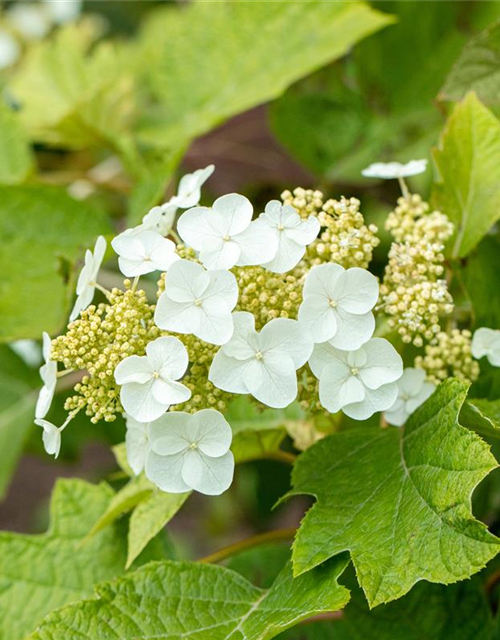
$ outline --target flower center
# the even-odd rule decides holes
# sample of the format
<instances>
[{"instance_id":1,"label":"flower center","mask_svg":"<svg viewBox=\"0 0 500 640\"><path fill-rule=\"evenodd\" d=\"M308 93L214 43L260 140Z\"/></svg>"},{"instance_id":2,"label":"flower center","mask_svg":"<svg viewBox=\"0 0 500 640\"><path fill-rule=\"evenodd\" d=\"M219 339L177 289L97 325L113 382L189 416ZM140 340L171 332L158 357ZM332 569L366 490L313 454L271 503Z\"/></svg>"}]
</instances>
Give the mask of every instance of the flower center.
<instances>
[{"instance_id":1,"label":"flower center","mask_svg":"<svg viewBox=\"0 0 500 640\"><path fill-rule=\"evenodd\" d=\"M351 369L351 373L353 376L357 376L359 373L359 369L355 367L352 367Z\"/></svg>"},{"instance_id":2,"label":"flower center","mask_svg":"<svg viewBox=\"0 0 500 640\"><path fill-rule=\"evenodd\" d=\"M200 307L202 304L202 300L200 299L195 299L194 302L194 304L196 307Z\"/></svg>"},{"instance_id":3,"label":"flower center","mask_svg":"<svg viewBox=\"0 0 500 640\"><path fill-rule=\"evenodd\" d=\"M191 442L189 446L189 449L194 450L196 450L198 448L198 444L195 442Z\"/></svg>"},{"instance_id":4,"label":"flower center","mask_svg":"<svg viewBox=\"0 0 500 640\"><path fill-rule=\"evenodd\" d=\"M154 371L153 373L153 377L156 379L158 379L160 377L160 373L158 371Z\"/></svg>"},{"instance_id":5,"label":"flower center","mask_svg":"<svg viewBox=\"0 0 500 640\"><path fill-rule=\"evenodd\" d=\"M283 224L279 224L277 228L279 231L283 231L284 230L284 226Z\"/></svg>"},{"instance_id":6,"label":"flower center","mask_svg":"<svg viewBox=\"0 0 500 640\"><path fill-rule=\"evenodd\" d=\"M226 242L230 241L231 237L229 235L225 235L224 237L223 235L223 240Z\"/></svg>"},{"instance_id":7,"label":"flower center","mask_svg":"<svg viewBox=\"0 0 500 640\"><path fill-rule=\"evenodd\" d=\"M262 361L263 355L261 351L257 351L255 355L255 358L260 361L261 359Z\"/></svg>"},{"instance_id":8,"label":"flower center","mask_svg":"<svg viewBox=\"0 0 500 640\"><path fill-rule=\"evenodd\" d=\"M335 300L329 299L329 306L333 308L335 308L337 306L337 302Z\"/></svg>"}]
</instances>

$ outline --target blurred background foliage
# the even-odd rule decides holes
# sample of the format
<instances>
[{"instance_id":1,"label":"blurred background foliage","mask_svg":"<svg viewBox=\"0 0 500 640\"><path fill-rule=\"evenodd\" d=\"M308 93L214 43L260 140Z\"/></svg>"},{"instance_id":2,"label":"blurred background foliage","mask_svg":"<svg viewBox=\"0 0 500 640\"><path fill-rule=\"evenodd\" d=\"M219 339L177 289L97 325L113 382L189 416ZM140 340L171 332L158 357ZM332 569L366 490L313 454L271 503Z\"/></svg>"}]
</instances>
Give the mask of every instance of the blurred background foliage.
<instances>
[{"instance_id":1,"label":"blurred background foliage","mask_svg":"<svg viewBox=\"0 0 500 640\"><path fill-rule=\"evenodd\" d=\"M134 223L173 192L178 175L214 162L217 171L205 187L205 201L235 189L250 196L257 208L289 187L318 187L330 197L357 196L368 221L378 223L383 241L376 255L375 270L381 274L388 245L382 222L398 196L397 184L361 179L360 170L373 161L430 158L441 137L441 150L436 154L440 183L432 189L432 170L412 180L412 188L452 209L459 206L450 200L454 173L472 175L472 168L454 164L453 148L469 117L490 131L500 104L500 3L496 2L308 2L84 2L71 16L49 15L46 3L3 2L0 24L0 343L0 494L8 497L0 506L0 527L26 530L40 527L33 517L58 475L100 476L115 470L113 459L96 441L117 444L123 439L123 424L94 426L79 416L65 437L60 461L38 460L39 432L32 422L38 384L37 355L25 356L32 344L16 341L39 338L43 329L54 335L64 328L83 251L101 233L108 236ZM205 550L207 538L227 539L229 533L267 529L273 524L295 524L303 509L292 506L270 509L288 487L289 468L277 462L259 461L243 465L232 492L207 502L198 497L190 500L172 534L190 528L191 536L176 535L177 550ZM500 326L500 295L497 278L500 257L498 232L456 254L463 274L454 295L474 310L478 325ZM500 178L499 150L476 149L470 140L471 156L490 177L475 206L486 205L490 223L500 216L497 188ZM478 496L476 516L490 517L500 486ZM281 442L285 434L281 426L267 423L263 441ZM102 274L108 287L120 282L111 260ZM244 409L234 422L258 420ZM8 493L9 484L23 450L27 451ZM471 89L479 96L460 102ZM446 121L459 101L453 120Z\"/></svg>"}]
</instances>

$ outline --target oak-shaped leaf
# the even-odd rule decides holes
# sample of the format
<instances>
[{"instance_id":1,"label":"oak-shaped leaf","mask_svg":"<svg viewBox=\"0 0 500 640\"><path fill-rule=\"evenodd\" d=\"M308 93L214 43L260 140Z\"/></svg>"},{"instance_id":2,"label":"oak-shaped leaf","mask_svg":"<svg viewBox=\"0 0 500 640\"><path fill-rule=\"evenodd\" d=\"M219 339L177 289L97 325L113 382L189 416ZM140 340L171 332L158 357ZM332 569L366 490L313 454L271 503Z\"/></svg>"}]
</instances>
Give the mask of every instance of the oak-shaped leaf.
<instances>
[{"instance_id":1,"label":"oak-shaped leaf","mask_svg":"<svg viewBox=\"0 0 500 640\"><path fill-rule=\"evenodd\" d=\"M441 384L433 395L409 419L403 429L353 428L321 440L299 457L294 470L292 494L310 494L317 500L302 522L295 539L293 552L294 574L300 575L339 553L349 550L360 583L371 607L402 597L419 580L447 584L467 578L478 571L500 551L500 541L471 514L471 495L474 488L497 464L482 438L458 424L458 416L467 393L467 384L453 377Z\"/></svg>"}]
</instances>

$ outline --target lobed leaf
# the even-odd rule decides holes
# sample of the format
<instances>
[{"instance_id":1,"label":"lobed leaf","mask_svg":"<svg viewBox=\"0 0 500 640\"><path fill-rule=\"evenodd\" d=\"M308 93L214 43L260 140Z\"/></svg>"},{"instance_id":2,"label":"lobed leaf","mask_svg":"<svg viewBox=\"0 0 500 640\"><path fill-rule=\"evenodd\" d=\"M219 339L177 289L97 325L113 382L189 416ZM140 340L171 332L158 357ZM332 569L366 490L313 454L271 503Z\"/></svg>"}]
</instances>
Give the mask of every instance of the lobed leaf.
<instances>
[{"instance_id":1,"label":"lobed leaf","mask_svg":"<svg viewBox=\"0 0 500 640\"><path fill-rule=\"evenodd\" d=\"M441 384L431 398L412 415L403 429L353 428L321 440L299 457L294 469L292 494L310 494L317 500L304 519L298 531L293 548L294 574L300 575L339 553L349 550L360 583L371 607L403 596L419 580L448 584L468 577L480 570L500 549L500 541L488 531L484 524L474 519L471 512L471 493L475 487L497 464L488 447L476 434L459 425L458 416L467 393L467 384L452 378Z\"/></svg>"}]
</instances>

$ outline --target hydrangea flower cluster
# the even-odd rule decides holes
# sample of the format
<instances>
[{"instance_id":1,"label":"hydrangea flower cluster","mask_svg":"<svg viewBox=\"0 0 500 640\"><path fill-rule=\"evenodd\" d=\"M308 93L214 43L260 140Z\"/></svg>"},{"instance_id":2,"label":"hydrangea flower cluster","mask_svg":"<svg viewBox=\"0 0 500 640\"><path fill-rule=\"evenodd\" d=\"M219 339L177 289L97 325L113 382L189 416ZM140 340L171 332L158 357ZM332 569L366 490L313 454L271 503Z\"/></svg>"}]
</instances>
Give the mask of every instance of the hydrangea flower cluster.
<instances>
[{"instance_id":1,"label":"hydrangea flower cluster","mask_svg":"<svg viewBox=\"0 0 500 640\"><path fill-rule=\"evenodd\" d=\"M324 201L321 192L298 189L268 203L257 217L249 200L238 193L218 197L211 207L199 205L202 185L214 171L212 166L182 177L177 194L170 201L151 210L137 227L122 232L110 242L126 280L124 289L107 290L96 281L106 250L105 238L99 238L93 251L87 252L77 288L77 298L66 333L51 341L46 333L43 342L44 363L40 372L44 384L35 413L48 452L58 456L62 432L81 409L94 421L112 421L121 413L126 419L127 456L135 474L143 473L164 492L183 492L194 490L213 495L225 492L233 479L232 431L223 414L234 395L248 395L259 408L284 409L297 400L307 413L301 428L291 433L301 449L323 436L313 422L319 411L364 421L380 411L388 422L399 426L432 393L433 387L449 373L474 379L478 364L472 360L470 334L464 332L441 333L438 321L445 302L432 298L442 269L439 248L450 228L443 214L429 214L426 204L414 196L403 198L389 221L398 243L415 262L403 275L418 280L422 290L416 310L432 328L414 330L430 343L413 368L404 370L401 356L387 339L376 336L376 318L381 292L377 278L366 269L377 241L375 227L366 226L356 198ZM66 403L68 419L59 428L46 419L59 376L72 372L80 377ZM477 334L475 356L496 360L498 336ZM156 301L150 301L139 285L140 278L160 271ZM403 277L396 290L404 302L410 285ZM96 290L106 298L102 303L92 304ZM179 209L186 209L177 219L175 233L172 226ZM430 298L424 296L425 283L430 287ZM402 228L394 223L398 215Z\"/></svg>"}]
</instances>

